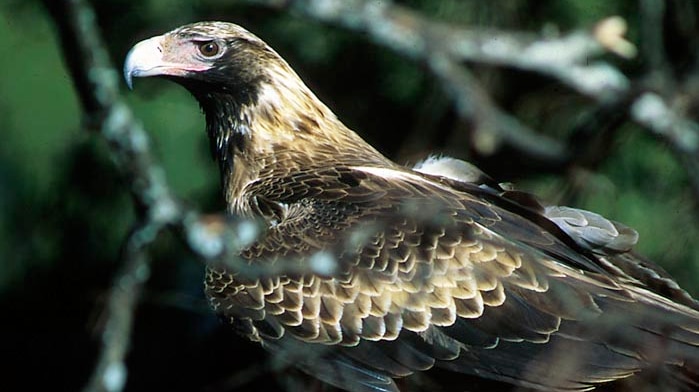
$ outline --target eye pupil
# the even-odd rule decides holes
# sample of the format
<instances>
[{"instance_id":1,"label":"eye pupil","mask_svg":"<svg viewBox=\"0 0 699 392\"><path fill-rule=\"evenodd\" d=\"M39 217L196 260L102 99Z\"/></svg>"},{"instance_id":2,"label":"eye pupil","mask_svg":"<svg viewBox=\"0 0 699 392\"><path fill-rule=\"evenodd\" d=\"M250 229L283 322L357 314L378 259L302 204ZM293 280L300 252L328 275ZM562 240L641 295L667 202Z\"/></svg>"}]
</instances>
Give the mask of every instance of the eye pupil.
<instances>
[{"instance_id":1,"label":"eye pupil","mask_svg":"<svg viewBox=\"0 0 699 392\"><path fill-rule=\"evenodd\" d=\"M207 42L203 43L199 46L199 50L202 55L206 57L211 57L217 55L219 52L219 47L217 43L212 41L211 42Z\"/></svg>"}]
</instances>

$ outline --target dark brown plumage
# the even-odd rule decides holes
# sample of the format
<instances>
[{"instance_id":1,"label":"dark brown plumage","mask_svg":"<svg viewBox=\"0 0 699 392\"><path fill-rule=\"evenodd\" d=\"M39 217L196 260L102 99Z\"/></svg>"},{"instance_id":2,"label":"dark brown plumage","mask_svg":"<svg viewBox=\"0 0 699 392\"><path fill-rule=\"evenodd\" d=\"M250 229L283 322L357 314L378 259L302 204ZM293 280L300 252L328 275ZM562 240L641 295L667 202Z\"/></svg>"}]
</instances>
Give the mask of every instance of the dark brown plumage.
<instances>
[{"instance_id":1,"label":"dark brown plumage","mask_svg":"<svg viewBox=\"0 0 699 392\"><path fill-rule=\"evenodd\" d=\"M218 21L191 24L135 45L127 57L124 72L129 86L134 76L163 76L184 86L198 99L204 112L213 152L220 165L224 194L230 213L264 220L268 230L240 255L256 266L275 266L295 273L271 273L257 280L223 267L209 267L205 284L210 304L241 333L327 383L352 391L397 391L394 379L436 367L533 388L548 390L585 390L606 382L631 376L649 367L662 368L677 376L677 385L689 388L699 359L699 305L660 268L632 253L637 237L636 231L591 212L541 204L532 196L497 183L467 163L449 158L431 158L414 169L395 165L346 127L304 84L284 60L257 37L238 26Z\"/></svg>"}]
</instances>

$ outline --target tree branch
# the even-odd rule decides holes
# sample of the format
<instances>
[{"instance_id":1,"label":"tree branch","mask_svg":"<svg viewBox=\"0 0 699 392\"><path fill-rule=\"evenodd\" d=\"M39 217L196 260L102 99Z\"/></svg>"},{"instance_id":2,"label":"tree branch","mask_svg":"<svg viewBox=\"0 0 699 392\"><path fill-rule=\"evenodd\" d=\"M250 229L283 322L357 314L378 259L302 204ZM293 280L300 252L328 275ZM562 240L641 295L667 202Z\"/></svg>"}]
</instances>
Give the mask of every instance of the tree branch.
<instances>
[{"instance_id":1,"label":"tree branch","mask_svg":"<svg viewBox=\"0 0 699 392\"><path fill-rule=\"evenodd\" d=\"M128 349L133 321L133 313L140 297L143 285L149 277L150 272L146 247L155 239L155 235L159 230L151 224L143 224L133 231L124 245L122 256L122 270L117 274L104 311L106 318L105 324L101 335L101 353L97 366L84 390L86 392L112 392L121 391L126 383L127 371L125 360Z\"/></svg>"},{"instance_id":2,"label":"tree branch","mask_svg":"<svg viewBox=\"0 0 699 392\"><path fill-rule=\"evenodd\" d=\"M367 34L375 42L407 56L426 63L452 98L461 118L474 122L477 127L475 147L486 154L493 151L501 139L530 156L542 158L554 165L576 160L576 151L585 151L575 145L572 152L561 142L539 134L496 106L463 66L462 61L512 67L545 75L596 101L603 107L622 107L633 121L669 142L688 172L697 201L699 196L699 125L680 111L673 109L668 100L642 86L636 86L619 70L606 62L589 60L609 52L628 58L636 56L636 47L624 38L627 23L617 16L604 19L588 31L576 31L565 35L550 37L518 32L474 30L430 20L406 8L388 1L358 0L248 0L248 2L296 12L306 17ZM662 25L664 6L660 0L642 0L642 10L653 22L644 21L643 34L647 41L643 48L656 72L662 78L661 85L678 86L670 77L662 40ZM681 100L683 91L671 91Z\"/></svg>"},{"instance_id":3,"label":"tree branch","mask_svg":"<svg viewBox=\"0 0 699 392\"><path fill-rule=\"evenodd\" d=\"M590 58L611 52L627 57L635 56L635 47L623 38L626 28L625 22L619 17L606 19L589 31L579 31L563 36L542 38L533 34L505 32L494 30L472 30L427 19L406 8L387 1L357 0L248 0L252 3L292 10L310 18L342 26L351 30L369 34L372 40L407 56L426 63L454 100L460 117L476 124L477 135L475 147L487 155L503 140L528 155L540 158L557 165L570 159L566 146L561 142L539 134L493 104L482 88L468 74L463 61L512 67L544 74L557 80L575 90L600 102L611 101L629 90L629 80L615 68L603 62L589 62Z\"/></svg>"},{"instance_id":4,"label":"tree branch","mask_svg":"<svg viewBox=\"0 0 699 392\"><path fill-rule=\"evenodd\" d=\"M139 300L141 289L149 275L147 248L164 229L171 226L180 233L193 252L206 262L238 262L238 253L241 247L255 238L257 231L245 226L245 222L222 216L203 216L182 206L166 182L163 168L152 158L148 136L120 95L118 81L121 77L112 66L97 26L94 11L84 0L45 0L44 4L52 16L60 35L65 59L84 110L89 128L96 130L108 143L111 155L130 189L139 216L140 222L125 242L122 257L122 268L115 277L104 313L105 321L98 363L84 391L120 392L126 383L127 370L124 362L129 344L134 310Z\"/></svg>"},{"instance_id":5,"label":"tree branch","mask_svg":"<svg viewBox=\"0 0 699 392\"><path fill-rule=\"evenodd\" d=\"M630 109L631 115L634 121L650 130L658 136L667 141L679 157L685 168L695 196L695 200L699 200L699 124L685 117L672 107L658 94L651 92L646 92L633 102Z\"/></svg>"},{"instance_id":6,"label":"tree branch","mask_svg":"<svg viewBox=\"0 0 699 392\"><path fill-rule=\"evenodd\" d=\"M51 14L58 28L66 61L85 113L88 126L98 131L110 145L112 155L126 180L132 195L139 209L151 215L149 219L160 221L164 223L173 222L181 213L178 204L166 183L163 168L155 163L150 152L150 144L148 136L120 95L119 84L120 76L112 65L96 25L95 14L88 4L82 0L61 0L57 1L45 0L44 4Z\"/></svg>"}]
</instances>

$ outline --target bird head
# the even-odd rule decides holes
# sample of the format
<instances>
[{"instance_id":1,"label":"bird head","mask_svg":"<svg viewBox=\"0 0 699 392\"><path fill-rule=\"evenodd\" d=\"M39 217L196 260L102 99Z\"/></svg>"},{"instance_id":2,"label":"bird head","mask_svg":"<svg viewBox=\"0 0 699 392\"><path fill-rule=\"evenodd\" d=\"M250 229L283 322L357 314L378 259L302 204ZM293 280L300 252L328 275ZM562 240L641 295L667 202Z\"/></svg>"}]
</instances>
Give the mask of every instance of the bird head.
<instances>
[{"instance_id":1,"label":"bird head","mask_svg":"<svg viewBox=\"0 0 699 392\"><path fill-rule=\"evenodd\" d=\"M184 86L200 100L211 94L224 93L234 98L238 105L247 105L255 103L263 85L271 84L273 75L270 64L283 69L287 77L295 75L285 61L265 43L253 34L235 24L222 22L200 22L183 26L162 35L147 39L135 45L128 53L124 67L124 75L127 85L132 89L134 77L147 77L156 76L168 78Z\"/></svg>"},{"instance_id":2,"label":"bird head","mask_svg":"<svg viewBox=\"0 0 699 392\"><path fill-rule=\"evenodd\" d=\"M271 164L290 166L330 158L386 162L385 158L339 121L332 111L319 100L282 57L259 38L238 25L222 22L199 22L180 27L162 35L147 39L135 45L126 56L123 74L130 88L135 77L162 77L172 80L188 89L199 102L205 114L212 152L221 166L223 179L231 184L244 184L263 170L261 166ZM289 157L285 162L280 161L282 156ZM237 162L235 171L233 165L234 157ZM235 179L228 182L231 173Z\"/></svg>"}]
</instances>

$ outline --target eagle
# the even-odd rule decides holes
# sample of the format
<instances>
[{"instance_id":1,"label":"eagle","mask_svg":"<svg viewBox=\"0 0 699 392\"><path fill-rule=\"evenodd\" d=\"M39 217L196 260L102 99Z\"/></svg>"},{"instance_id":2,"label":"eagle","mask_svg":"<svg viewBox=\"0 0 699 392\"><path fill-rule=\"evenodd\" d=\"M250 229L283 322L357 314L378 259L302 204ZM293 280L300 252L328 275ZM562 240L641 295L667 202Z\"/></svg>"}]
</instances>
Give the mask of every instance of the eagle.
<instances>
[{"instance_id":1,"label":"eagle","mask_svg":"<svg viewBox=\"0 0 699 392\"><path fill-rule=\"evenodd\" d=\"M699 305L670 275L632 250L639 237L635 230L592 212L563 206L545 205L534 196L493 180L467 161L434 155L412 168L392 162L347 127L303 82L287 62L261 39L234 23L199 21L137 43L125 58L124 75L129 88L134 77L161 77L179 83L195 97L203 111L212 152L218 164L227 213L261 221L265 228L259 237L238 252L243 264L208 265L204 288L211 307L239 333L321 381L345 390L366 392L399 391L399 379L436 368L451 374L494 380L521 388L551 391L581 391L648 372L663 372L677 389L693 390L699 369Z\"/></svg>"}]
</instances>

